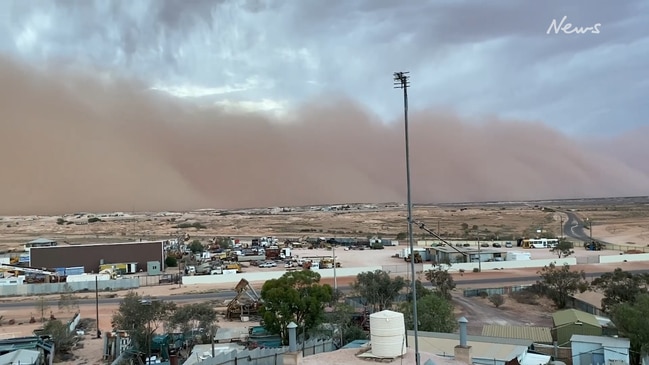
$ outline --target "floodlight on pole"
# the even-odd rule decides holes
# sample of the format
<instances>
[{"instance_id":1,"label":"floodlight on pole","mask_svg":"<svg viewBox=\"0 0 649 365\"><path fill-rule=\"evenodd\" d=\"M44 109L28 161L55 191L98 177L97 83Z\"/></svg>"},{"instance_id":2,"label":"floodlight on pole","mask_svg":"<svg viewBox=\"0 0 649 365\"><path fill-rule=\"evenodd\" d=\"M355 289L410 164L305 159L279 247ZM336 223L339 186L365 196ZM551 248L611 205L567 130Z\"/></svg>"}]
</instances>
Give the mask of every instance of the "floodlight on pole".
<instances>
[{"instance_id":1,"label":"floodlight on pole","mask_svg":"<svg viewBox=\"0 0 649 365\"><path fill-rule=\"evenodd\" d=\"M418 323L417 306L416 283L415 271L414 248L412 206L411 190L410 167L409 144L408 103L408 95L407 90L410 85L409 80L409 72L396 72L393 74L394 88L403 90L404 104L404 120L405 142L406 175L407 193L407 210L408 232L409 243L411 259L410 258L411 284L411 291L414 332L415 355L416 365L420 365L420 358L418 338Z\"/></svg>"}]
</instances>

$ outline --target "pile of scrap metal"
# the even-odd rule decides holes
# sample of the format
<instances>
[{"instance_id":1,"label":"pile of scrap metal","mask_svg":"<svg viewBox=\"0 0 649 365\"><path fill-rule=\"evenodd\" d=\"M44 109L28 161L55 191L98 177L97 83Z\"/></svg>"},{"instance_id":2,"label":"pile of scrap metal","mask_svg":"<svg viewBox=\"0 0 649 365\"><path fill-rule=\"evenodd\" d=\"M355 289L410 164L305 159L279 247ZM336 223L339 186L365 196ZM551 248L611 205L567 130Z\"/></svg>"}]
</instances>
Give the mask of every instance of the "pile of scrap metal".
<instances>
[{"instance_id":1,"label":"pile of scrap metal","mask_svg":"<svg viewBox=\"0 0 649 365\"><path fill-rule=\"evenodd\" d=\"M260 296L259 296L246 279L241 279L239 283L235 286L236 296L228 303L227 307L226 318L229 320L238 319L242 319L242 317L248 317L257 315L262 303Z\"/></svg>"}]
</instances>

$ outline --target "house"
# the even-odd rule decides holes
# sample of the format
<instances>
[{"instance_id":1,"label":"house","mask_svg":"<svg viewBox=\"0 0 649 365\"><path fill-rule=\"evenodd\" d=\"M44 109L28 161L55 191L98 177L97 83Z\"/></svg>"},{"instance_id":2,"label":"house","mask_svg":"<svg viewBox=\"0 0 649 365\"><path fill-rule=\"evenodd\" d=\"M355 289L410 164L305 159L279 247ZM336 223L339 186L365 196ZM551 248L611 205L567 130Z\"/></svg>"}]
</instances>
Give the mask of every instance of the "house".
<instances>
[{"instance_id":1,"label":"house","mask_svg":"<svg viewBox=\"0 0 649 365\"><path fill-rule=\"evenodd\" d=\"M554 325L553 332L559 347L569 344L570 338L574 335L602 336L602 326L596 317L589 313L573 309L568 309L556 312L552 316Z\"/></svg>"},{"instance_id":2,"label":"house","mask_svg":"<svg viewBox=\"0 0 649 365\"><path fill-rule=\"evenodd\" d=\"M571 343L572 357L572 365L628 365L630 361L629 353L630 343L629 339L600 336L578 335L573 335L570 339Z\"/></svg>"}]
</instances>

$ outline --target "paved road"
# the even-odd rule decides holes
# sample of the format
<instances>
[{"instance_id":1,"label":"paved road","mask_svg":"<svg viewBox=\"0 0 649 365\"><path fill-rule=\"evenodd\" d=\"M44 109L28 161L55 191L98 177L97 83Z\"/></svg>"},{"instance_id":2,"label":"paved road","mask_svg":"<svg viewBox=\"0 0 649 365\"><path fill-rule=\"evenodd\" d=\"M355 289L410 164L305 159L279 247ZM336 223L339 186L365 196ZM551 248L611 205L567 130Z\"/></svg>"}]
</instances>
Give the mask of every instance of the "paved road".
<instances>
[{"instance_id":1,"label":"paved road","mask_svg":"<svg viewBox=\"0 0 649 365\"><path fill-rule=\"evenodd\" d=\"M157 299L172 301L179 304L201 301L207 301L211 300L224 301L232 299L235 295L234 290L225 290L212 293L188 294L165 296L161 296ZM521 285L534 283L540 278L535 274L534 276L527 276L479 279L456 280L456 283L463 286L468 285L479 285L492 284L495 286L502 283L516 283ZM9 310L13 308L21 308L34 307L35 303L28 301L9 301L7 302L0 302L0 310ZM115 298L99 298L99 305L115 305L120 303L121 298L117 297ZM78 300L80 305L94 305L96 299L92 298ZM586 274L588 279L592 279L608 272L595 272ZM49 306L54 307L58 306L58 299L47 302ZM627 270L631 273L649 273L649 270ZM350 286L340 287L341 292L349 293L351 290ZM431 286L428 282L425 286Z\"/></svg>"},{"instance_id":2,"label":"paved road","mask_svg":"<svg viewBox=\"0 0 649 365\"><path fill-rule=\"evenodd\" d=\"M577 240L584 241L590 241L590 232L586 229L584 227L585 222L579 219L578 215L576 213L568 211L564 211L568 218L563 227L563 235Z\"/></svg>"}]
</instances>

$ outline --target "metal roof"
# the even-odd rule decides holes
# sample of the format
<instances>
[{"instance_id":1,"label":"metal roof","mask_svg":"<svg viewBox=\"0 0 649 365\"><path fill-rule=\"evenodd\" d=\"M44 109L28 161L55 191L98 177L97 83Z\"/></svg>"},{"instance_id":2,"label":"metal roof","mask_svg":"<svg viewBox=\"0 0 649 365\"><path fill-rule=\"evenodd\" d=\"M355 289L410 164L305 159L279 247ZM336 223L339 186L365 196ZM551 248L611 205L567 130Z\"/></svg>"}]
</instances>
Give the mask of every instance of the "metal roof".
<instances>
[{"instance_id":1,"label":"metal roof","mask_svg":"<svg viewBox=\"0 0 649 365\"><path fill-rule=\"evenodd\" d=\"M626 338L619 338L603 336L576 335L572 335L570 341L573 342L592 343L599 344L603 347L622 348L626 349L630 348L630 340Z\"/></svg>"},{"instance_id":2,"label":"metal roof","mask_svg":"<svg viewBox=\"0 0 649 365\"><path fill-rule=\"evenodd\" d=\"M45 238L37 238L27 243L32 244L48 243L52 243L57 242L54 240Z\"/></svg>"},{"instance_id":3,"label":"metal roof","mask_svg":"<svg viewBox=\"0 0 649 365\"><path fill-rule=\"evenodd\" d=\"M40 352L35 350L21 349L4 354L0 356L0 363L10 365L21 365L19 364L27 365L31 365L36 364L40 357Z\"/></svg>"},{"instance_id":4,"label":"metal roof","mask_svg":"<svg viewBox=\"0 0 649 365\"><path fill-rule=\"evenodd\" d=\"M468 339L467 345L472 347L472 358L477 359L499 360L506 362L518 357L527 352L528 347L519 345L503 344L494 345L494 343L472 341ZM445 338L425 337L419 336L419 346L421 351L430 353L444 357L454 357L455 347L459 345L459 340ZM408 343L414 343L414 336L408 336Z\"/></svg>"},{"instance_id":5,"label":"metal roof","mask_svg":"<svg viewBox=\"0 0 649 365\"><path fill-rule=\"evenodd\" d=\"M551 329L546 327L518 326L488 325L484 325L482 331L482 336L483 336L518 339L525 339L533 341L537 343L553 343Z\"/></svg>"},{"instance_id":6,"label":"metal roof","mask_svg":"<svg viewBox=\"0 0 649 365\"><path fill-rule=\"evenodd\" d=\"M594 327L602 328L599 322L595 316L589 313L581 311L574 309L569 309L556 312L552 315L555 327L571 324L579 322L590 325Z\"/></svg>"}]
</instances>

